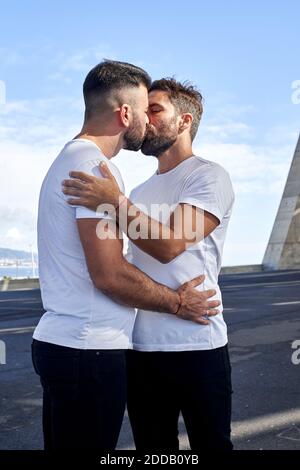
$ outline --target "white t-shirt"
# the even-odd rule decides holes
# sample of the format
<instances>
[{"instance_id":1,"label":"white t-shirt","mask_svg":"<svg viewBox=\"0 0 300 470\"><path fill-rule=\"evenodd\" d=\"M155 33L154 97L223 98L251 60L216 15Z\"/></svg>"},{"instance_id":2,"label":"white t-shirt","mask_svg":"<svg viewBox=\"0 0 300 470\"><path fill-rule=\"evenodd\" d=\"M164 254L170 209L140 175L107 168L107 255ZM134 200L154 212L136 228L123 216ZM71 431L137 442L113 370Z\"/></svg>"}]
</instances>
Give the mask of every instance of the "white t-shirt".
<instances>
[{"instance_id":1,"label":"white t-shirt","mask_svg":"<svg viewBox=\"0 0 300 470\"><path fill-rule=\"evenodd\" d=\"M229 175L220 165L195 156L192 156L168 172L161 174L155 174L145 182L133 190L130 196L131 201L154 218L164 223L168 222L171 211L162 211L160 215L153 210L153 204L161 205L166 203L175 207L180 203L187 203L209 212L217 217L221 224L207 237L184 252L168 264L163 264L142 251L130 241L129 248L128 260L155 280L176 290L182 284L201 274L206 276L204 283L198 287L199 290L216 289L217 295L209 300L222 300L218 282L218 276L221 266L222 250L234 200L234 195ZM227 330L222 313L210 318L210 325L202 325L181 319L173 315L139 310L135 322L133 334L133 349L144 351L169 351L202 350L212 349L223 346L227 343ZM218 308L223 311L222 305ZM152 213L150 208L152 203Z\"/></svg>"},{"instance_id":2,"label":"white t-shirt","mask_svg":"<svg viewBox=\"0 0 300 470\"><path fill-rule=\"evenodd\" d=\"M42 317L34 333L33 337L38 340L64 346L81 349L126 349L132 347L132 332L135 316L135 310L118 304L95 288L89 274L82 245L79 237L76 218L105 218L104 214L94 212L83 207L71 207L66 201L68 197L62 193L62 180L69 178L70 170L75 170L101 176L98 166L103 159L117 180L121 190L124 191L123 181L118 170L102 153L98 146L91 141L83 139L76 139L67 143L50 168L45 178L41 189L39 205L38 226L39 274L43 305L46 312Z\"/></svg>"}]
</instances>

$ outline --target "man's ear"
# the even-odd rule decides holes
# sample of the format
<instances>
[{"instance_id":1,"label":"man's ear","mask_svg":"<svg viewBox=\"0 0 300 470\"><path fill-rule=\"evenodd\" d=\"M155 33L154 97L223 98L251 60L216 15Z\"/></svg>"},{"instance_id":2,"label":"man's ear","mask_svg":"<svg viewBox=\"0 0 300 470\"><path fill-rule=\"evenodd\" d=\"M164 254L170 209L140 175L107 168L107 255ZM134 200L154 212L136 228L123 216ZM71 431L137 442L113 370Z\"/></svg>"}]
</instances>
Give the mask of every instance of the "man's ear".
<instances>
[{"instance_id":1,"label":"man's ear","mask_svg":"<svg viewBox=\"0 0 300 470\"><path fill-rule=\"evenodd\" d=\"M119 115L120 123L123 127L129 127L130 123L131 113L131 108L129 104L124 104L120 107L119 111Z\"/></svg>"},{"instance_id":2,"label":"man's ear","mask_svg":"<svg viewBox=\"0 0 300 470\"><path fill-rule=\"evenodd\" d=\"M181 118L179 126L179 133L182 133L184 130L189 129L190 129L191 126L193 121L193 117L191 113L185 113L181 115Z\"/></svg>"}]
</instances>

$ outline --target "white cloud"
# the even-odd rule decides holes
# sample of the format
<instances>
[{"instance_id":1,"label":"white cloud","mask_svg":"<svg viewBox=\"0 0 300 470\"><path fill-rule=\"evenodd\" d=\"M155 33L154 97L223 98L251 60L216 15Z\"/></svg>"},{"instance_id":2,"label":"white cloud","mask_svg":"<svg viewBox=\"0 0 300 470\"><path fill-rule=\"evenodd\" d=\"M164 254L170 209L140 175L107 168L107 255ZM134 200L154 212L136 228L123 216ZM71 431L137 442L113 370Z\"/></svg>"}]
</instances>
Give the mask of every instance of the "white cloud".
<instances>
[{"instance_id":1,"label":"white cloud","mask_svg":"<svg viewBox=\"0 0 300 470\"><path fill-rule=\"evenodd\" d=\"M114 52L108 44L101 44L81 50L68 52L61 52L55 56L51 63L55 67L55 72L49 74L48 78L51 80L62 80L67 84L71 82L71 77L75 74L86 75L90 69L105 58L116 59L116 56Z\"/></svg>"},{"instance_id":2,"label":"white cloud","mask_svg":"<svg viewBox=\"0 0 300 470\"><path fill-rule=\"evenodd\" d=\"M30 102L26 100L21 100L19 101L6 101L0 108L0 114L8 115L11 113L21 113L28 112L29 110Z\"/></svg>"},{"instance_id":3,"label":"white cloud","mask_svg":"<svg viewBox=\"0 0 300 470\"><path fill-rule=\"evenodd\" d=\"M246 124L242 122L238 122L227 120L225 122L221 122L208 124L204 125L201 129L201 136L205 138L205 140L209 140L217 138L220 141L234 137L239 136L239 138L247 138L253 136L253 128Z\"/></svg>"},{"instance_id":4,"label":"white cloud","mask_svg":"<svg viewBox=\"0 0 300 470\"><path fill-rule=\"evenodd\" d=\"M82 116L82 102L71 97L54 97L44 99L10 101L0 108L0 172L1 176L0 203L0 246L27 250L30 243L36 248L36 223L38 204L38 199L41 183L49 167L67 140L73 138L80 128ZM17 237L18 232L23 237Z\"/></svg>"},{"instance_id":5,"label":"white cloud","mask_svg":"<svg viewBox=\"0 0 300 470\"><path fill-rule=\"evenodd\" d=\"M0 215L1 219L0 242L0 246L15 248L25 249L30 242L36 245L35 234L35 224L37 212L39 190L44 176L57 152L52 153L50 148L32 146L11 141L0 142L0 152L1 156L0 165L0 172L2 176L1 183L1 206ZM18 232L22 237L17 236ZM6 233L2 234L5 229Z\"/></svg>"},{"instance_id":6,"label":"white cloud","mask_svg":"<svg viewBox=\"0 0 300 470\"><path fill-rule=\"evenodd\" d=\"M12 49L13 48L0 47L0 59L2 68L6 67L10 67L21 63L24 61L24 55L23 57L20 50Z\"/></svg>"},{"instance_id":7,"label":"white cloud","mask_svg":"<svg viewBox=\"0 0 300 470\"><path fill-rule=\"evenodd\" d=\"M236 192L240 193L255 194L277 194L282 191L288 172L293 155L293 151L296 139L291 139L289 143L286 141L279 146L270 144L266 145L254 145L239 143L230 143L219 141L216 137L214 141L199 143L194 151L201 156L210 160L215 161L223 166L229 171L235 187Z\"/></svg>"},{"instance_id":8,"label":"white cloud","mask_svg":"<svg viewBox=\"0 0 300 470\"><path fill-rule=\"evenodd\" d=\"M35 215L31 209L23 208L13 208L12 206L2 205L0 207L0 218L1 222L0 227L0 247L3 247L17 249L23 249L27 251L30 244L36 247L36 226Z\"/></svg>"},{"instance_id":9,"label":"white cloud","mask_svg":"<svg viewBox=\"0 0 300 470\"><path fill-rule=\"evenodd\" d=\"M5 236L6 238L11 240L12 241L17 241L17 242L23 239L24 237L16 227L12 227L14 228L9 229L6 234Z\"/></svg>"},{"instance_id":10,"label":"white cloud","mask_svg":"<svg viewBox=\"0 0 300 470\"><path fill-rule=\"evenodd\" d=\"M54 72L56 73L51 73L48 77L49 80L64 82L66 84L70 84L72 80L71 79L70 77L65 75L64 73L60 72Z\"/></svg>"}]
</instances>

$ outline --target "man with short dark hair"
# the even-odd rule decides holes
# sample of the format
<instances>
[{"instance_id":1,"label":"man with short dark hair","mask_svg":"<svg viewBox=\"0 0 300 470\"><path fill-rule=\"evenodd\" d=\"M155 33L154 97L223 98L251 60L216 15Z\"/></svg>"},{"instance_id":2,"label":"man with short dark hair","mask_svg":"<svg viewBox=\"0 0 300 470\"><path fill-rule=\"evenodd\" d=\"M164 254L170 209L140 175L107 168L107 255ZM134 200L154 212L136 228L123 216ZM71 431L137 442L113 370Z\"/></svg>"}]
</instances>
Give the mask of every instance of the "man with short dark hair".
<instances>
[{"instance_id":1,"label":"man with short dark hair","mask_svg":"<svg viewBox=\"0 0 300 470\"><path fill-rule=\"evenodd\" d=\"M109 236L116 226L116 222L105 212L97 213L81 206L70 207L61 191L61 181L68 176L71 169L83 171L90 175L100 175L98 164L104 161L114 176L119 191L125 192L120 172L109 160L122 149L137 150L142 146L148 121L148 91L151 81L147 73L135 65L114 61L104 61L89 72L84 83L84 95L86 107L84 125L79 135L67 143L50 168L44 180L40 193L38 223L39 270L42 299L45 311L33 335L32 354L34 367L40 378L43 389L43 423L45 450L74 449L112 450L116 447L123 418L126 399L126 384L125 351L132 346L132 333L135 316L134 307L146 310L162 312L199 323L204 322L203 314L215 315L218 302L208 300L215 291L199 292L195 288L204 278L199 277L174 290L154 281L124 258L122 253L123 243L121 238ZM98 226L103 220L107 225L106 238L99 237Z\"/></svg>"},{"instance_id":2,"label":"man with short dark hair","mask_svg":"<svg viewBox=\"0 0 300 470\"><path fill-rule=\"evenodd\" d=\"M133 190L128 200L121 194L109 170L104 167L102 173L106 178L101 180L78 173L71 173L76 179L66 181L64 193L72 196L69 203L83 205L95 210L99 204L108 203L116 210L112 212L123 230L130 239L131 262L156 280L174 289L200 270L206 277L203 287L216 290L218 298L222 298L218 284L223 247L234 200L234 195L229 175L220 165L194 155L192 147L202 113L202 96L193 86L180 83L173 79L162 79L153 83L149 91L149 126L141 149L144 154L158 157L158 171L145 182ZM231 450L230 430L231 412L231 369L227 346L227 329L222 314L212 317L208 323L198 324L167 315L139 309L133 330L133 351L129 351L127 357L128 379L128 410L137 451L169 451L178 450L178 422L180 411L183 416L192 450ZM142 236L136 237L131 233L130 224L137 219ZM157 206L168 205L169 211L161 213L152 209ZM171 236L165 237L167 226Z\"/></svg>"}]
</instances>

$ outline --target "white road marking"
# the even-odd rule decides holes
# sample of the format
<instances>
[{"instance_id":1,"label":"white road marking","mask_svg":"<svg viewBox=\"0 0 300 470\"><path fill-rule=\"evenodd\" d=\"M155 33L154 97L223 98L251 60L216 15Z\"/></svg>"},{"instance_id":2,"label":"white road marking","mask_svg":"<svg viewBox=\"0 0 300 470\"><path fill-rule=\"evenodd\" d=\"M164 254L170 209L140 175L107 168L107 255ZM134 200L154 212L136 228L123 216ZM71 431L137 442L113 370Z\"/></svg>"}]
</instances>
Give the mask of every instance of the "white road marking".
<instances>
[{"instance_id":1,"label":"white road marking","mask_svg":"<svg viewBox=\"0 0 300 470\"><path fill-rule=\"evenodd\" d=\"M0 333L2 334L11 333L24 333L33 331L36 327L34 326L28 326L30 327L26 327L12 328L0 329Z\"/></svg>"},{"instance_id":2,"label":"white road marking","mask_svg":"<svg viewBox=\"0 0 300 470\"><path fill-rule=\"evenodd\" d=\"M273 303L270 305L278 306L289 305L300 304L300 301L291 301L289 302Z\"/></svg>"}]
</instances>

